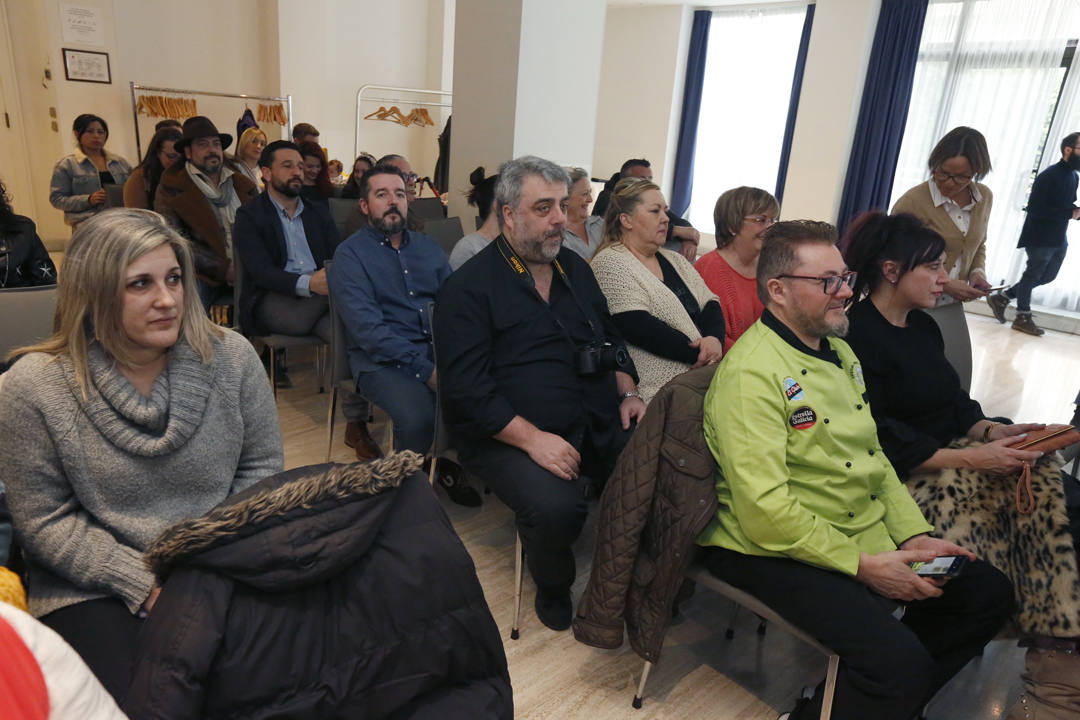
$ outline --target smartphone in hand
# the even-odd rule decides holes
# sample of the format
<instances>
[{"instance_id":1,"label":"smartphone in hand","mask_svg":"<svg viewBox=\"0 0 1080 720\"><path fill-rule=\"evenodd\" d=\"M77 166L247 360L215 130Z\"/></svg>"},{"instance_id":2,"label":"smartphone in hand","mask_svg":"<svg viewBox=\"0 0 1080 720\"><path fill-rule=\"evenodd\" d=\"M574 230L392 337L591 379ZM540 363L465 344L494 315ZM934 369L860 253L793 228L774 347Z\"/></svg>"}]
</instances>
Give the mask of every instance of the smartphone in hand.
<instances>
[{"instance_id":1,"label":"smartphone in hand","mask_svg":"<svg viewBox=\"0 0 1080 720\"><path fill-rule=\"evenodd\" d=\"M966 556L940 556L931 561L912 563L912 569L920 576L937 579L955 577L961 573L968 560Z\"/></svg>"}]
</instances>

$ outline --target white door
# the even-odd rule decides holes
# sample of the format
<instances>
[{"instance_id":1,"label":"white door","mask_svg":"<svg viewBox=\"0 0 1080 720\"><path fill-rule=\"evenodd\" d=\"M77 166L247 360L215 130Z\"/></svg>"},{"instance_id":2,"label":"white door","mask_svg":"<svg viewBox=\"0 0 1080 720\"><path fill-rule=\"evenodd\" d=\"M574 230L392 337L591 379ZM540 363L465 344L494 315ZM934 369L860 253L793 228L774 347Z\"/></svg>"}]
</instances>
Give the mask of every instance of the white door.
<instances>
[{"instance_id":1,"label":"white door","mask_svg":"<svg viewBox=\"0 0 1080 720\"><path fill-rule=\"evenodd\" d=\"M10 25L7 18L7 7L4 0L0 0L0 176L6 187L16 213L34 218L38 217L36 201L32 189L29 160L26 151L26 139L16 80L14 59L10 37Z\"/></svg>"}]
</instances>

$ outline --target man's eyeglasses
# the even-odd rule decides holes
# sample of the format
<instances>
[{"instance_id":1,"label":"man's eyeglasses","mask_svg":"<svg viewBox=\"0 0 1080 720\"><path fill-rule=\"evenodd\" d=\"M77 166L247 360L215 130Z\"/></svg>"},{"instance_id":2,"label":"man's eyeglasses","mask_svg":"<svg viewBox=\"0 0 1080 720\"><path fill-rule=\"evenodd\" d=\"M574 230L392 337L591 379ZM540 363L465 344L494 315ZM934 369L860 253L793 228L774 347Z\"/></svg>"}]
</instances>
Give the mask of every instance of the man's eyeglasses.
<instances>
[{"instance_id":1,"label":"man's eyeglasses","mask_svg":"<svg viewBox=\"0 0 1080 720\"><path fill-rule=\"evenodd\" d=\"M415 184L420 177L415 173L407 173L403 174L404 180L407 185Z\"/></svg>"},{"instance_id":2,"label":"man's eyeglasses","mask_svg":"<svg viewBox=\"0 0 1080 720\"><path fill-rule=\"evenodd\" d=\"M857 278L857 272L853 271L849 271L839 275L819 276L807 276L786 274L775 276L779 278L800 279L823 283L823 289L825 294L830 295L834 295L840 290L841 286L846 284L848 288L853 289Z\"/></svg>"},{"instance_id":3,"label":"man's eyeglasses","mask_svg":"<svg viewBox=\"0 0 1080 720\"><path fill-rule=\"evenodd\" d=\"M764 215L753 215L751 216L744 216L743 220L749 220L758 224L770 226L776 223L778 219Z\"/></svg>"},{"instance_id":4,"label":"man's eyeglasses","mask_svg":"<svg viewBox=\"0 0 1080 720\"><path fill-rule=\"evenodd\" d=\"M939 169L932 172L933 178L939 182L944 182L948 180L958 185L966 185L971 183L974 178L973 176L961 175L949 173Z\"/></svg>"}]
</instances>

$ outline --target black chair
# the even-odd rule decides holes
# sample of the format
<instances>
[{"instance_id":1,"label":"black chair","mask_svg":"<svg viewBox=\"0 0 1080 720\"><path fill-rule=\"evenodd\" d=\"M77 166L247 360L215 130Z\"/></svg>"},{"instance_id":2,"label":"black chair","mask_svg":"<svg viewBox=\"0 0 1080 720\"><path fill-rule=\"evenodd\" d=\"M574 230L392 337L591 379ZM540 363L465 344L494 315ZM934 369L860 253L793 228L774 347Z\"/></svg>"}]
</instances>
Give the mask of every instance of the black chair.
<instances>
[{"instance_id":1,"label":"black chair","mask_svg":"<svg viewBox=\"0 0 1080 720\"><path fill-rule=\"evenodd\" d=\"M408 208L409 215L419 218L425 221L425 233L426 231L426 223L435 220L441 220L446 218L446 208L439 198L430 197L428 198L418 198L411 203Z\"/></svg>"},{"instance_id":2,"label":"black chair","mask_svg":"<svg viewBox=\"0 0 1080 720\"><path fill-rule=\"evenodd\" d=\"M270 380L276 403L277 397L276 374L276 351L299 347L314 347L316 352L316 364L320 393L324 391L324 372L326 343L316 335L295 336L273 333L264 335L246 335L253 344L266 346L270 353ZM233 248L234 288L233 287L234 328L243 334L239 316L240 301L244 276L244 269L241 258L234 242Z\"/></svg>"},{"instance_id":3,"label":"black chair","mask_svg":"<svg viewBox=\"0 0 1080 720\"><path fill-rule=\"evenodd\" d=\"M429 220L424 223L423 233L435 239L448 257L454 246L464 235L460 217L454 217L440 220Z\"/></svg>"},{"instance_id":4,"label":"black chair","mask_svg":"<svg viewBox=\"0 0 1080 720\"><path fill-rule=\"evenodd\" d=\"M57 285L39 286L0 289L0 361L12 349L44 340L52 334L55 311Z\"/></svg>"},{"instance_id":5,"label":"black chair","mask_svg":"<svg viewBox=\"0 0 1080 720\"><path fill-rule=\"evenodd\" d=\"M329 198L329 207L332 218L337 228L338 233L338 237L344 240L346 236L345 229L347 220L351 212L357 204L357 200L338 198Z\"/></svg>"}]
</instances>

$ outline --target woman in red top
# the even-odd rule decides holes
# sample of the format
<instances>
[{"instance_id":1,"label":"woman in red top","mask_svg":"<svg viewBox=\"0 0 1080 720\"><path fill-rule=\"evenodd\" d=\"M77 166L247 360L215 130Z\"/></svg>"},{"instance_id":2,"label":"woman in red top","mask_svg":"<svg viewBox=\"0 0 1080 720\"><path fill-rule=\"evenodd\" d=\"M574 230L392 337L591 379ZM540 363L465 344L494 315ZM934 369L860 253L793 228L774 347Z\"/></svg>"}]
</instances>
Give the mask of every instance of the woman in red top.
<instances>
[{"instance_id":1,"label":"woman in red top","mask_svg":"<svg viewBox=\"0 0 1080 720\"><path fill-rule=\"evenodd\" d=\"M714 208L715 233L717 249L702 256L694 266L712 292L718 296L725 320L724 355L734 343L762 314L763 306L756 292L756 270L765 230L778 220L779 203L768 191L744 186L725 191L718 199Z\"/></svg>"}]
</instances>

